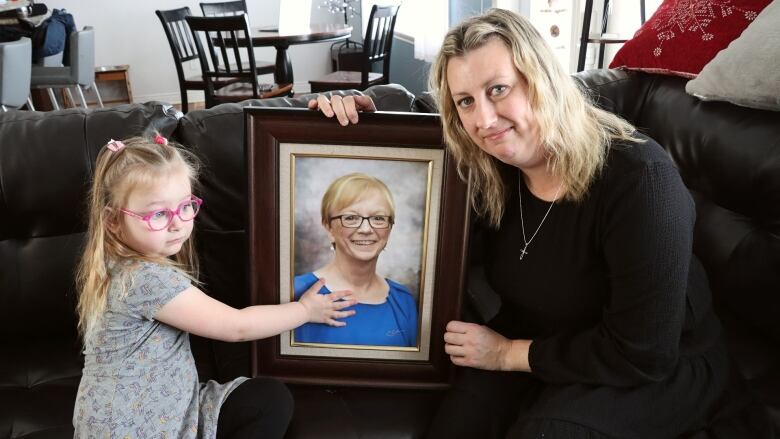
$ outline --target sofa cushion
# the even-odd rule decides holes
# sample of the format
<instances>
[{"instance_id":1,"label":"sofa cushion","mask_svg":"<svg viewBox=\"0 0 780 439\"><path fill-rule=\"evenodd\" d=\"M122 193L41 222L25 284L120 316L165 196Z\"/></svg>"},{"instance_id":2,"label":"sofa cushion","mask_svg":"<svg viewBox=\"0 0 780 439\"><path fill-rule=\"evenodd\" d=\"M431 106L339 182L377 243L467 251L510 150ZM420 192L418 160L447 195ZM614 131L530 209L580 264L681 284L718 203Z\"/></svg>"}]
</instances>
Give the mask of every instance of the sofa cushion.
<instances>
[{"instance_id":1,"label":"sofa cushion","mask_svg":"<svg viewBox=\"0 0 780 439\"><path fill-rule=\"evenodd\" d=\"M296 405L295 411L286 435L286 439L411 439L424 438L444 392L440 391L383 389L342 388L297 385L290 385Z\"/></svg>"},{"instance_id":2,"label":"sofa cushion","mask_svg":"<svg viewBox=\"0 0 780 439\"><path fill-rule=\"evenodd\" d=\"M80 378L82 365L78 354L80 347L76 339L60 336L6 339L2 341L3 357L14 361L0 361L0 437L9 438L67 437L73 435L72 424L73 407ZM54 433L65 433L60 436Z\"/></svg>"},{"instance_id":3,"label":"sofa cushion","mask_svg":"<svg viewBox=\"0 0 780 439\"><path fill-rule=\"evenodd\" d=\"M609 67L681 76L690 78L695 77L708 62L742 32L771 0L696 1L692 0L665 0L648 21L644 23L631 39L624 44L615 56Z\"/></svg>"}]
</instances>

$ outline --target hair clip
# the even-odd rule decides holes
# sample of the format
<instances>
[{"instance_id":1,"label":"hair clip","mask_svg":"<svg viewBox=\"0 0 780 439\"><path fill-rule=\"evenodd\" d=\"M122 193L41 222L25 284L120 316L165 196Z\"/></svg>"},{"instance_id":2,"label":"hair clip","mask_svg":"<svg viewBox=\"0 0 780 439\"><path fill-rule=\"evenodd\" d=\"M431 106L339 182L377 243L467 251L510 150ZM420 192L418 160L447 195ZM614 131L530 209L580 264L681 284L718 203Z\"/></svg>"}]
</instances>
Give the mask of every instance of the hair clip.
<instances>
[{"instance_id":1,"label":"hair clip","mask_svg":"<svg viewBox=\"0 0 780 439\"><path fill-rule=\"evenodd\" d=\"M154 138L153 139L154 143L161 145L166 145L168 144L168 140L166 138L159 134L155 134Z\"/></svg>"},{"instance_id":2,"label":"hair clip","mask_svg":"<svg viewBox=\"0 0 780 439\"><path fill-rule=\"evenodd\" d=\"M114 152L118 152L119 151L125 147L125 144L121 141L110 139L108 143L106 145L107 148Z\"/></svg>"}]
</instances>

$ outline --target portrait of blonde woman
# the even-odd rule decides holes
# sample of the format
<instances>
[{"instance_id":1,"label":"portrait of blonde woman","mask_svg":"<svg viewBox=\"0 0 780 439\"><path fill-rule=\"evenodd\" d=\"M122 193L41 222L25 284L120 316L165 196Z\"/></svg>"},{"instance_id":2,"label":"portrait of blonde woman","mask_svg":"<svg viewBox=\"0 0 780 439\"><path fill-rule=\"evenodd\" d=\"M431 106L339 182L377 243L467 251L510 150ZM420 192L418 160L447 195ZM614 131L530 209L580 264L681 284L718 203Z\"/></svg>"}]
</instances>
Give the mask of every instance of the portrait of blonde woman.
<instances>
[{"instance_id":1,"label":"portrait of blonde woman","mask_svg":"<svg viewBox=\"0 0 780 439\"><path fill-rule=\"evenodd\" d=\"M320 279L325 281L319 293L327 295L330 291L349 290L357 301L355 305L344 309L356 312L348 319L346 326L336 328L318 324L306 324L294 331L294 342L309 343L408 347L417 346L418 318L417 302L406 286L377 273L377 264L390 239L395 221L395 203L390 190L381 180L363 173L351 173L339 177L330 184L323 195L320 208L321 222L329 240L332 256L328 262L313 271L296 275L294 279L294 295L295 301L310 287Z\"/></svg>"}]
</instances>

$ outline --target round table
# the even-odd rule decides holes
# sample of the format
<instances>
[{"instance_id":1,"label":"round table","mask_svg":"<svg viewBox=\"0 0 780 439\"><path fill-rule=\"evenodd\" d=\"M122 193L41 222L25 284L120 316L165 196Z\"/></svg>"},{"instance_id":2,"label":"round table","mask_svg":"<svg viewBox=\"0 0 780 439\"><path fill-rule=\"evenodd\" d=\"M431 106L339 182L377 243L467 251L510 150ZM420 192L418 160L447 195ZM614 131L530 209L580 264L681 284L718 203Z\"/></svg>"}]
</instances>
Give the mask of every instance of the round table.
<instances>
[{"instance_id":1,"label":"round table","mask_svg":"<svg viewBox=\"0 0 780 439\"><path fill-rule=\"evenodd\" d=\"M275 72L274 76L276 84L290 84L294 83L292 66L287 51L290 45L345 40L352 34L352 26L341 24L315 24L299 30L276 30L270 31L263 28L253 29L252 42L253 46L274 46L276 50Z\"/></svg>"}]
</instances>

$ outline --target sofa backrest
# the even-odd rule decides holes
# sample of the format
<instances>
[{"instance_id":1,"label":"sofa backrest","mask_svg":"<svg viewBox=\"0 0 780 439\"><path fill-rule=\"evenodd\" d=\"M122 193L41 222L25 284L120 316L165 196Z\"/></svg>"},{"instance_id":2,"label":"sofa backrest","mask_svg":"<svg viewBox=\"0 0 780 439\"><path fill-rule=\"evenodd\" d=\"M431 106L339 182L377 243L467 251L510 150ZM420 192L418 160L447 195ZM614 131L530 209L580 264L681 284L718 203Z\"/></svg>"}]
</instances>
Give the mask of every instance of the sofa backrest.
<instances>
[{"instance_id":1,"label":"sofa backrest","mask_svg":"<svg viewBox=\"0 0 780 439\"><path fill-rule=\"evenodd\" d=\"M97 152L111 138L122 138L137 134L154 127L167 134L173 131L177 119L160 105L149 104L91 111L76 109L48 113L36 112L9 112L0 115L0 350L4 359L0 362L0 387L14 387L29 388L63 378L78 378L82 369L79 356L80 345L76 331L74 272L82 248L86 227L86 196Z\"/></svg>"}]
</instances>

